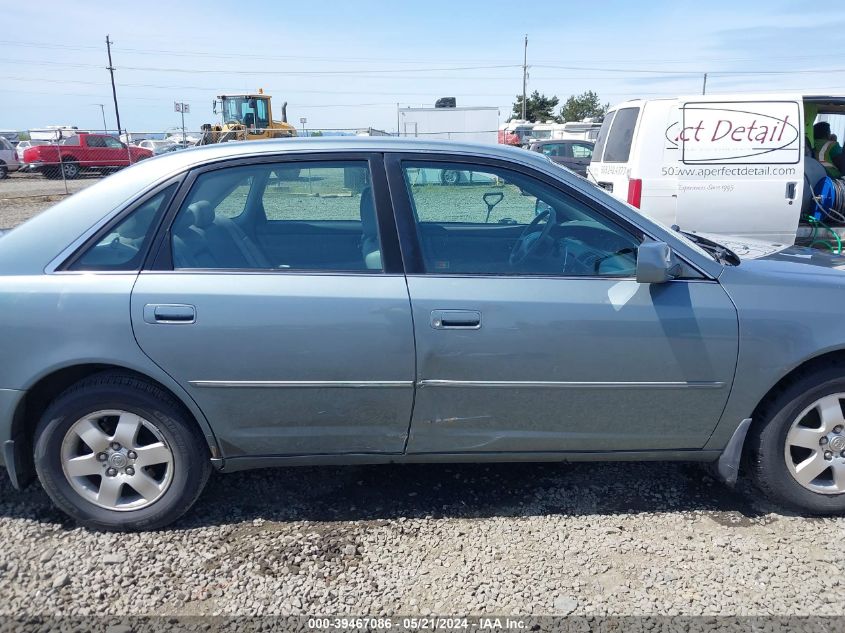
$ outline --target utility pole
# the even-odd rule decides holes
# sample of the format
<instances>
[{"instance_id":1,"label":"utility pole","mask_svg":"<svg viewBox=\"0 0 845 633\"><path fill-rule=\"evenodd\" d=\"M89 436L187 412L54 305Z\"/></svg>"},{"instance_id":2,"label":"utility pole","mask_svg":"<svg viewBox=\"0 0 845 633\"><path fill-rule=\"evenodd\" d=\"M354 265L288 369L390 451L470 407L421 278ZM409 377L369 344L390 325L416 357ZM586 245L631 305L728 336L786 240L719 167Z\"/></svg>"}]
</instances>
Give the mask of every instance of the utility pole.
<instances>
[{"instance_id":1,"label":"utility pole","mask_svg":"<svg viewBox=\"0 0 845 633\"><path fill-rule=\"evenodd\" d=\"M523 98L522 105L522 114L521 116L522 120L526 120L527 112L527 51L528 39L526 33L524 40L524 52L523 75L523 89L522 94Z\"/></svg>"},{"instance_id":2,"label":"utility pole","mask_svg":"<svg viewBox=\"0 0 845 633\"><path fill-rule=\"evenodd\" d=\"M118 103L114 78L114 72L115 68L113 67L110 46L112 42L110 40L107 34L106 40L109 66L106 69L110 71L111 81L117 126L118 137L120 137L121 131L121 124L119 114Z\"/></svg>"},{"instance_id":3,"label":"utility pole","mask_svg":"<svg viewBox=\"0 0 845 633\"><path fill-rule=\"evenodd\" d=\"M707 73L704 73L703 78L702 95L705 95L706 93L707 77Z\"/></svg>"}]
</instances>

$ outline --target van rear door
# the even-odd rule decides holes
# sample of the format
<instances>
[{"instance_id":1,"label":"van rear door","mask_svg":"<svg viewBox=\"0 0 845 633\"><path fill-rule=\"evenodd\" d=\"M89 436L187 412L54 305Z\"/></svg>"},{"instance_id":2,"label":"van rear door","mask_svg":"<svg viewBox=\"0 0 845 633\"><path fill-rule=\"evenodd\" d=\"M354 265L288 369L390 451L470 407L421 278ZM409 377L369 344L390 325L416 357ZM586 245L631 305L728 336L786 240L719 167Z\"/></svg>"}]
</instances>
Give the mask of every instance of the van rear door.
<instances>
[{"instance_id":1,"label":"van rear door","mask_svg":"<svg viewBox=\"0 0 845 633\"><path fill-rule=\"evenodd\" d=\"M616 197L624 201L629 201L629 189L630 155L640 109L638 101L630 104L624 104L615 110L609 111L606 115L597 139L588 173L590 179Z\"/></svg>"},{"instance_id":2,"label":"van rear door","mask_svg":"<svg viewBox=\"0 0 845 633\"><path fill-rule=\"evenodd\" d=\"M677 222L683 229L740 236L785 243L794 242L801 211L804 161L802 137L804 133L802 97L781 94L761 96L694 96L680 99L679 117L667 131L667 139L674 139L677 146Z\"/></svg>"}]
</instances>

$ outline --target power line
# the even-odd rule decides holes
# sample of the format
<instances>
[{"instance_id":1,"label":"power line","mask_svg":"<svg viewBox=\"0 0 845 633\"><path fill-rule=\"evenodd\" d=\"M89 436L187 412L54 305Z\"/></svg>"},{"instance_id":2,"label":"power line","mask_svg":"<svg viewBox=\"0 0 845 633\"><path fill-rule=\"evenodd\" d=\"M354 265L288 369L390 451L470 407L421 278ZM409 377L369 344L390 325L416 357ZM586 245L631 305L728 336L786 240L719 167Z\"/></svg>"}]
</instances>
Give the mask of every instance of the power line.
<instances>
[{"instance_id":1,"label":"power line","mask_svg":"<svg viewBox=\"0 0 845 633\"><path fill-rule=\"evenodd\" d=\"M339 95L367 95L390 96L429 96L434 94L430 91L419 92L373 91L325 90L296 89L285 91L289 94L316 94ZM175 84L120 83L122 88L144 88L193 90L214 93L221 93L218 86L210 87ZM103 82L76 80L53 79L0 75L0 79L11 81L17 81L43 83L72 84L102 86ZM497 93L481 93L473 91L468 93L455 93L454 96L461 97L508 97L512 96L512 91ZM269 88L266 92L275 92ZM55 94L46 92L38 94Z\"/></svg>"},{"instance_id":2,"label":"power line","mask_svg":"<svg viewBox=\"0 0 845 633\"><path fill-rule=\"evenodd\" d=\"M614 72L637 73L665 75L694 75L701 76L704 70L671 71L654 69L641 69L607 68L575 66L569 66L534 64L533 67L555 69L589 71L596 72ZM731 75L754 75L763 74L774 75L797 74L834 73L845 72L845 68L836 68L834 69L812 69L790 70L754 70L732 71L707 71L709 75L718 75L722 76Z\"/></svg>"},{"instance_id":3,"label":"power line","mask_svg":"<svg viewBox=\"0 0 845 633\"><path fill-rule=\"evenodd\" d=\"M337 76L350 75L365 77L369 74L386 75L398 73L448 72L489 69L521 69L521 64L496 65L401 69L370 69L315 71L271 70L234 70L130 66L121 66L120 69L145 72L201 74L312 76ZM691 76L700 77L704 71L700 70L675 71L651 69L610 68L532 64L534 68L558 69L582 72L607 72L649 74L680 77ZM845 68L823 68L821 69L720 71L708 70L708 76L788 75L845 73ZM1 60L17 64L46 65L79 68L101 68L95 64L84 64L43 60L28 60L5 58ZM495 77L474 77L481 80L502 79ZM546 77L543 79L577 79L573 78ZM590 79L590 77L576 77L580 79ZM435 79L439 77L430 76L425 78Z\"/></svg>"},{"instance_id":4,"label":"power line","mask_svg":"<svg viewBox=\"0 0 845 633\"><path fill-rule=\"evenodd\" d=\"M224 59L244 59L328 61L338 63L355 63L363 61L385 61L380 57L345 57L341 59L330 57L295 55L275 55L240 53L225 53L205 51L194 51L148 48L131 48L115 47L123 52L171 55L187 57L219 58ZM653 63L672 64L696 62L701 60L701 56L687 59L679 58L670 59L652 58L623 58L603 59L591 58L587 60L572 59L573 63L601 63ZM815 55L801 55L755 57L708 57L708 62L748 62L794 60L829 59L829 54L817 54ZM95 46L57 44L50 42L41 42L10 40L0 40L0 44L47 49L82 50L100 50ZM461 63L473 62L484 63L506 63L511 60L489 59L476 59L462 58ZM399 59L391 59L391 63L426 64L431 63L431 58L417 60ZM537 64L556 64L558 60L537 60Z\"/></svg>"}]
</instances>

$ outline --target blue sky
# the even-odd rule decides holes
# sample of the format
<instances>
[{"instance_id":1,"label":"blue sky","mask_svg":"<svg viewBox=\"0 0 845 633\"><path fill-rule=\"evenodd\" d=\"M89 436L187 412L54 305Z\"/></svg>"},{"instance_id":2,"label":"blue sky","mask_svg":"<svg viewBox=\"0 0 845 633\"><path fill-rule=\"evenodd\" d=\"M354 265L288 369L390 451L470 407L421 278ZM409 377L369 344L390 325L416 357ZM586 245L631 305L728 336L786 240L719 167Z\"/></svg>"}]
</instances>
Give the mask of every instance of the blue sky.
<instances>
[{"instance_id":1,"label":"blue sky","mask_svg":"<svg viewBox=\"0 0 845 633\"><path fill-rule=\"evenodd\" d=\"M277 114L282 101L288 101L289 118L297 125L306 116L308 128L374 127L395 130L396 105L431 105L438 96L456 96L460 105L499 105L503 121L509 116L514 96L521 91L522 37L528 34L529 89L561 97L591 89L611 104L630 98L699 93L704 72L709 72L708 92L784 90L845 93L845 57L842 44L827 53L819 43L845 42L845 6L825 2L816 9L799 2L675 1L525 4L495 0L311 2L252 0L247 3L217 0L169 2L43 0L39 2L4 2L0 51L0 129L26 129L53 124L72 124L84 128L103 127L98 103L104 103L109 127L115 126L105 55L105 35L111 34L123 128L157 131L180 124L172 102L177 99L192 104L185 125L195 129L213 119L211 103L216 93L263 89L273 96Z\"/></svg>"}]
</instances>

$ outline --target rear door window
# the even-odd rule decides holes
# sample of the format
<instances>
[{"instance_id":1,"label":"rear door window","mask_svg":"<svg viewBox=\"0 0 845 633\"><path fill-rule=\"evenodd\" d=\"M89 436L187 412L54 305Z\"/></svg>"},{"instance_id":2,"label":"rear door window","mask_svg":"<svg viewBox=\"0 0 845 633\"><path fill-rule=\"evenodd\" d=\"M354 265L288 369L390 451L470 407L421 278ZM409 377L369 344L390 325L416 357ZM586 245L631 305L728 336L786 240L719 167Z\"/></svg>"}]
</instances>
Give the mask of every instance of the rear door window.
<instances>
[{"instance_id":1,"label":"rear door window","mask_svg":"<svg viewBox=\"0 0 845 633\"><path fill-rule=\"evenodd\" d=\"M153 195L134 210L124 219L105 234L98 242L93 245L69 266L69 270L80 271L134 271L140 268L143 258L152 240L158 222L176 188L175 184Z\"/></svg>"},{"instance_id":2,"label":"rear door window","mask_svg":"<svg viewBox=\"0 0 845 633\"><path fill-rule=\"evenodd\" d=\"M637 107L618 109L606 143L606 147L603 162L627 162L629 158L635 129L640 109Z\"/></svg>"}]
</instances>

